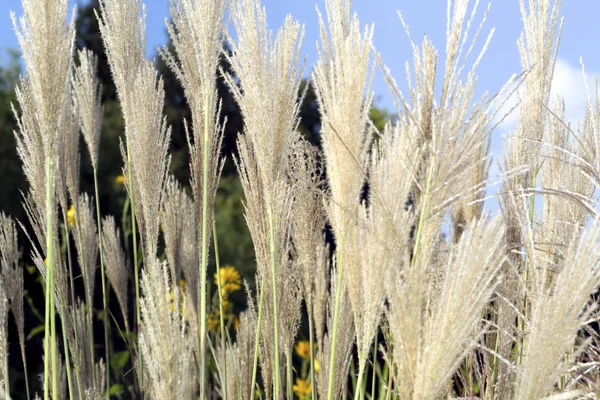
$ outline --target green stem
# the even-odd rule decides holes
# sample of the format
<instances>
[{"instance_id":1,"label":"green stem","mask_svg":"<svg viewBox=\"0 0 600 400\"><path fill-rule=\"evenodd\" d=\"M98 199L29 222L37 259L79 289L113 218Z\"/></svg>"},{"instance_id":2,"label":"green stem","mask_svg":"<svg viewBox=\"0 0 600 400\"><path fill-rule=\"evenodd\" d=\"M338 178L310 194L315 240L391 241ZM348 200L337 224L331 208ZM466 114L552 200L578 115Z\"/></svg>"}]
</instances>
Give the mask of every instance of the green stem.
<instances>
[{"instance_id":1,"label":"green stem","mask_svg":"<svg viewBox=\"0 0 600 400\"><path fill-rule=\"evenodd\" d=\"M276 264L276 254L274 232L274 223L271 202L267 206L268 217L269 221L270 241L271 263L271 267L273 298L274 337L275 355L274 365L275 369L274 374L274 380L275 384L274 397L279 398L281 392L280 379L279 341L279 316L278 312L277 289Z\"/></svg>"},{"instance_id":2,"label":"green stem","mask_svg":"<svg viewBox=\"0 0 600 400\"><path fill-rule=\"evenodd\" d=\"M286 365L287 363L287 399L289 400L293 400L292 383L293 379L292 358L292 347L291 347L287 349Z\"/></svg>"},{"instance_id":3,"label":"green stem","mask_svg":"<svg viewBox=\"0 0 600 400\"><path fill-rule=\"evenodd\" d=\"M264 290L265 280L264 277L261 281L260 293L259 302L257 327L255 335L255 344L253 362L253 370L250 390L251 392L249 398L253 400L254 398L257 375L259 353L260 343L260 337L262 321L263 306L264 300Z\"/></svg>"},{"instance_id":4,"label":"green stem","mask_svg":"<svg viewBox=\"0 0 600 400\"><path fill-rule=\"evenodd\" d=\"M126 140L127 154L127 169L129 185L129 193L131 208L132 238L133 242L134 274L134 278L136 302L136 324L138 335L141 325L140 305L139 276L138 249L137 244L137 232L135 210L135 206L134 185L131 164L130 147L129 140ZM140 393L143 398L143 362L142 353L138 354L140 366L139 372L140 386Z\"/></svg>"},{"instance_id":5,"label":"green stem","mask_svg":"<svg viewBox=\"0 0 600 400\"><path fill-rule=\"evenodd\" d=\"M225 343L225 330L223 312L223 304L222 287L220 275L220 262L218 245L218 241L216 231L216 222L213 218L213 235L215 254L215 260L217 280L219 301L220 330L221 345L224 356L223 362L224 364L223 368L224 382L223 381L224 400L228 400L227 387L227 357Z\"/></svg>"},{"instance_id":6,"label":"green stem","mask_svg":"<svg viewBox=\"0 0 600 400\"><path fill-rule=\"evenodd\" d=\"M103 321L105 337L106 366L106 397L109 398L110 386L110 358L109 335L109 327L107 301L107 291L105 279L104 257L103 252L102 229L102 225L101 216L99 195L97 173L97 169L95 166L93 169L96 206L97 227L98 233L98 239L100 259L102 292L103 308Z\"/></svg>"},{"instance_id":7,"label":"green stem","mask_svg":"<svg viewBox=\"0 0 600 400\"><path fill-rule=\"evenodd\" d=\"M387 379L387 378L389 374L389 367L387 363L384 363L383 368L382 374L379 378L379 394L378 398L379 400L383 400L386 398L388 387L386 387Z\"/></svg>"},{"instance_id":8,"label":"green stem","mask_svg":"<svg viewBox=\"0 0 600 400\"><path fill-rule=\"evenodd\" d=\"M45 363L44 372L44 396L45 400L50 399L49 376L52 367L52 398L58 398L56 349L54 319L54 280L53 276L54 268L53 225L53 193L52 170L52 160L49 154L46 159L46 225L46 278L45 327L44 350Z\"/></svg>"},{"instance_id":9,"label":"green stem","mask_svg":"<svg viewBox=\"0 0 600 400\"><path fill-rule=\"evenodd\" d=\"M310 348L309 352L310 356L310 368L311 388L311 392L312 396L311 399L316 399L316 381L315 376L314 343L313 322L312 315L309 315L309 342Z\"/></svg>"},{"instance_id":10,"label":"green stem","mask_svg":"<svg viewBox=\"0 0 600 400\"><path fill-rule=\"evenodd\" d=\"M372 366L373 364L372 373L372 390L371 399L374 399L375 397L376 378L378 366L377 358L378 350L377 352L378 342L378 334L379 329L377 329L377 332L374 339L373 353L373 357Z\"/></svg>"},{"instance_id":11,"label":"green stem","mask_svg":"<svg viewBox=\"0 0 600 400\"><path fill-rule=\"evenodd\" d=\"M199 298L200 328L199 332L200 338L201 377L200 382L200 388L201 398L204 399L206 395L205 381L206 359L205 343L206 337L206 299L207 295L206 291L207 281L207 255L208 251L207 247L208 235L208 181L209 153L209 132L208 128L209 120L209 107L210 95L206 93L204 105L204 151L203 174L202 203L202 218L201 267Z\"/></svg>"},{"instance_id":12,"label":"green stem","mask_svg":"<svg viewBox=\"0 0 600 400\"><path fill-rule=\"evenodd\" d=\"M24 345L21 345L21 353L23 364L24 376L26 391L27 400L30 400L30 392L28 376L28 371L26 359L25 350Z\"/></svg>"},{"instance_id":13,"label":"green stem","mask_svg":"<svg viewBox=\"0 0 600 400\"><path fill-rule=\"evenodd\" d=\"M73 388L72 383L71 370L69 352L69 348L66 335L66 328L64 318L61 318L62 328L62 333L63 343L65 355L65 365L66 369L68 386L69 394L69 400L73 400Z\"/></svg>"},{"instance_id":14,"label":"green stem","mask_svg":"<svg viewBox=\"0 0 600 400\"><path fill-rule=\"evenodd\" d=\"M332 343L331 347L330 360L328 386L328 392L327 399L332 400L333 398L334 375L335 365L335 354L337 343L337 338L339 319L341 301L342 287L343 258L343 250L340 254L337 273L336 284L334 315L332 335Z\"/></svg>"}]
</instances>

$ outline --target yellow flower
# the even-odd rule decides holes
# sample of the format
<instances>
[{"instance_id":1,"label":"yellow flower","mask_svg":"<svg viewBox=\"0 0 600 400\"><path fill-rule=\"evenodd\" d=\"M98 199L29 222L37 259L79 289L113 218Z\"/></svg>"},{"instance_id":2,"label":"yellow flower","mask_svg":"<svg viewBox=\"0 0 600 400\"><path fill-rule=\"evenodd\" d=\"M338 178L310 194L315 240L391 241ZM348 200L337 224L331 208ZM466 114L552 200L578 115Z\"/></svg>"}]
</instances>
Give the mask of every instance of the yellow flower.
<instances>
[{"instance_id":1,"label":"yellow flower","mask_svg":"<svg viewBox=\"0 0 600 400\"><path fill-rule=\"evenodd\" d=\"M230 303L228 299L224 298L223 297L221 306L224 313L227 313L229 311Z\"/></svg>"},{"instance_id":2,"label":"yellow flower","mask_svg":"<svg viewBox=\"0 0 600 400\"><path fill-rule=\"evenodd\" d=\"M240 320L238 316L237 315L233 315L233 326L236 331L237 331L240 325Z\"/></svg>"},{"instance_id":3,"label":"yellow flower","mask_svg":"<svg viewBox=\"0 0 600 400\"><path fill-rule=\"evenodd\" d=\"M67 222L70 227L75 227L76 223L75 216L75 210L73 205L72 204L67 212Z\"/></svg>"},{"instance_id":4,"label":"yellow flower","mask_svg":"<svg viewBox=\"0 0 600 400\"><path fill-rule=\"evenodd\" d=\"M126 177L125 179L124 175L119 175L115 178L115 182L118 184L124 185L126 181Z\"/></svg>"},{"instance_id":5,"label":"yellow flower","mask_svg":"<svg viewBox=\"0 0 600 400\"><path fill-rule=\"evenodd\" d=\"M310 360L310 345L309 341L305 340L302 340L293 346L297 355L306 360Z\"/></svg>"},{"instance_id":6,"label":"yellow flower","mask_svg":"<svg viewBox=\"0 0 600 400\"><path fill-rule=\"evenodd\" d=\"M296 384L293 385L293 391L298 397L302 398L306 398L312 394L312 390L310 382L308 380L304 380L299 378L296 378Z\"/></svg>"},{"instance_id":7,"label":"yellow flower","mask_svg":"<svg viewBox=\"0 0 600 400\"><path fill-rule=\"evenodd\" d=\"M213 313L210 313L208 317L208 326L209 330L213 331L217 331L219 327L220 323L220 321L219 316Z\"/></svg>"},{"instance_id":8,"label":"yellow flower","mask_svg":"<svg viewBox=\"0 0 600 400\"><path fill-rule=\"evenodd\" d=\"M221 287L221 294L224 298L230 293L234 292L241 289L241 279L239 274L235 267L230 266L220 268L219 273L214 273L214 282L218 285L220 279Z\"/></svg>"},{"instance_id":9,"label":"yellow flower","mask_svg":"<svg viewBox=\"0 0 600 400\"><path fill-rule=\"evenodd\" d=\"M315 373L319 374L319 364L317 359L315 357L314 362L314 369Z\"/></svg>"}]
</instances>

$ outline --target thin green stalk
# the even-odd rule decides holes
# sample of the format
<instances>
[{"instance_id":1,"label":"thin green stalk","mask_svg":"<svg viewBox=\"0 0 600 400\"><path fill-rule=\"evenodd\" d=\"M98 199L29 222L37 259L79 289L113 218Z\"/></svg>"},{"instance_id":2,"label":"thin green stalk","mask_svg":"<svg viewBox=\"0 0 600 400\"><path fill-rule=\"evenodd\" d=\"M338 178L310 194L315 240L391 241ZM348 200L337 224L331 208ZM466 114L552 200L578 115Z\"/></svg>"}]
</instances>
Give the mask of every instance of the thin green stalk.
<instances>
[{"instance_id":1,"label":"thin green stalk","mask_svg":"<svg viewBox=\"0 0 600 400\"><path fill-rule=\"evenodd\" d=\"M274 232L274 223L271 203L267 204L267 209L269 222L270 240L271 262L271 267L273 291L274 335L275 357L274 363L275 368L274 375L275 388L274 393L275 398L279 397L281 393L280 388L280 371L279 348L279 316L278 311L277 290L276 267L276 254Z\"/></svg>"},{"instance_id":2,"label":"thin green stalk","mask_svg":"<svg viewBox=\"0 0 600 400\"><path fill-rule=\"evenodd\" d=\"M360 398L364 398L365 386L364 388L363 382L363 377L366 365L366 359L362 356L360 357L359 358L359 369L356 384L356 389L355 391L354 400L359 400ZM364 384L366 384L365 380Z\"/></svg>"},{"instance_id":3,"label":"thin green stalk","mask_svg":"<svg viewBox=\"0 0 600 400\"><path fill-rule=\"evenodd\" d=\"M343 258L343 252L340 252L337 274L338 274L336 281L336 289L335 300L334 315L332 335L332 341L330 357L329 375L328 384L328 392L327 399L332 400L333 398L334 375L335 365L335 354L337 343L337 338L339 319L341 299L342 289Z\"/></svg>"},{"instance_id":4,"label":"thin green stalk","mask_svg":"<svg viewBox=\"0 0 600 400\"><path fill-rule=\"evenodd\" d=\"M292 358L292 347L291 347L287 349L287 357L286 361L287 367L287 399L289 400L293 400L292 383L293 379Z\"/></svg>"},{"instance_id":5,"label":"thin green stalk","mask_svg":"<svg viewBox=\"0 0 600 400\"><path fill-rule=\"evenodd\" d=\"M311 316L309 315L309 338L310 352L309 350L310 358L310 368L311 388L311 392L312 396L311 399L316 399L316 387L314 355L314 344L313 321Z\"/></svg>"},{"instance_id":6,"label":"thin green stalk","mask_svg":"<svg viewBox=\"0 0 600 400\"><path fill-rule=\"evenodd\" d=\"M126 140L127 154L127 169L129 185L129 195L131 206L131 214L132 232L133 248L135 292L136 300L136 323L137 331L139 334L139 329L141 325L139 285L139 269L138 258L137 235L134 194L134 185L132 173L130 151L130 145L128 140ZM140 366L139 374L140 380L140 393L143 398L143 362L142 353L138 354Z\"/></svg>"},{"instance_id":7,"label":"thin green stalk","mask_svg":"<svg viewBox=\"0 0 600 400\"><path fill-rule=\"evenodd\" d=\"M72 383L71 370L69 352L69 348L66 335L66 328L64 318L61 318L63 343L65 355L65 366L67 375L67 379L69 394L69 400L73 400L73 388Z\"/></svg>"},{"instance_id":8,"label":"thin green stalk","mask_svg":"<svg viewBox=\"0 0 600 400\"><path fill-rule=\"evenodd\" d=\"M257 377L258 361L258 356L260 345L260 337L262 321L263 306L264 300L264 286L265 282L264 277L261 281L260 293L258 315L257 327L255 335L255 344L253 362L253 370L250 391L251 389L250 399L254 400L255 389Z\"/></svg>"},{"instance_id":9,"label":"thin green stalk","mask_svg":"<svg viewBox=\"0 0 600 400\"><path fill-rule=\"evenodd\" d=\"M67 258L69 273L69 280L71 296L73 307L76 307L75 290L74 285L73 268L72 257L69 234L69 227L68 223L67 212L63 212L64 228L64 236L66 244ZM68 347L65 335L65 326L63 322L63 338L65 353L68 353ZM67 376L69 383L70 396L71 398L72 386L71 379L69 375L69 371L67 367ZM74 335L77 339L77 326L73 317L73 325ZM27 391L29 393L29 389L27 379L27 372L25 376ZM66 358L68 364L68 354Z\"/></svg>"},{"instance_id":10,"label":"thin green stalk","mask_svg":"<svg viewBox=\"0 0 600 400\"><path fill-rule=\"evenodd\" d=\"M223 312L223 307L222 288L220 274L220 261L219 254L218 241L216 231L216 222L213 218L213 235L215 255L215 260L217 279L219 302L220 328L221 344L222 350L225 355L223 361L224 365L223 368L224 382L223 386L224 396L224 400L228 400L227 387L227 360L225 342L225 330Z\"/></svg>"},{"instance_id":11,"label":"thin green stalk","mask_svg":"<svg viewBox=\"0 0 600 400\"><path fill-rule=\"evenodd\" d=\"M199 332L200 338L201 377L200 382L200 388L201 398L204 399L206 394L205 384L206 362L205 339L206 341L206 299L207 295L206 291L207 281L207 255L208 251L207 247L208 233L208 178L209 156L209 132L208 128L209 120L209 106L210 96L207 92L205 96L204 111L204 152L203 175L202 204L202 223L201 256L201 267L199 296L200 324L200 328Z\"/></svg>"},{"instance_id":12,"label":"thin green stalk","mask_svg":"<svg viewBox=\"0 0 600 400\"><path fill-rule=\"evenodd\" d=\"M379 378L379 394L378 398L379 400L383 400L386 398L387 394L387 390L390 389L386 386L386 382L389 376L389 367L387 363L384 363L383 370L381 375Z\"/></svg>"},{"instance_id":13,"label":"thin green stalk","mask_svg":"<svg viewBox=\"0 0 600 400\"><path fill-rule=\"evenodd\" d=\"M23 365L23 368L26 391L27 400L30 400L30 392L28 376L28 371L24 347L21 347L21 353Z\"/></svg>"},{"instance_id":14,"label":"thin green stalk","mask_svg":"<svg viewBox=\"0 0 600 400\"><path fill-rule=\"evenodd\" d=\"M376 378L378 366L377 358L378 350L377 352L378 342L378 329L377 328L377 332L374 339L373 353L373 357L372 366L373 364L372 373L372 390L371 399L374 399L375 397Z\"/></svg>"},{"instance_id":15,"label":"thin green stalk","mask_svg":"<svg viewBox=\"0 0 600 400\"><path fill-rule=\"evenodd\" d=\"M388 382L386 390L386 400L390 400L392 396L393 391L392 384L393 386L394 377L394 373L393 368L394 368L393 364L388 367L389 373ZM388 364L385 365L388 366Z\"/></svg>"},{"instance_id":16,"label":"thin green stalk","mask_svg":"<svg viewBox=\"0 0 600 400\"><path fill-rule=\"evenodd\" d=\"M106 362L107 368L105 368L106 372L106 397L109 398L110 384L110 358L109 335L109 327L107 303L107 291L105 279L105 274L102 235L102 226L100 206L97 173L97 169L95 166L93 169L96 206L97 225L101 272L102 293L103 307L103 321L105 337L105 342Z\"/></svg>"},{"instance_id":17,"label":"thin green stalk","mask_svg":"<svg viewBox=\"0 0 600 400\"><path fill-rule=\"evenodd\" d=\"M45 400L50 398L49 378L50 368L52 368L52 398L58 399L56 344L55 338L54 307L54 280L53 276L54 270L53 203L52 161L51 155L48 155L46 161L46 216L47 220L46 233L46 284L45 323L44 355L45 359L44 376L44 396Z\"/></svg>"}]
</instances>

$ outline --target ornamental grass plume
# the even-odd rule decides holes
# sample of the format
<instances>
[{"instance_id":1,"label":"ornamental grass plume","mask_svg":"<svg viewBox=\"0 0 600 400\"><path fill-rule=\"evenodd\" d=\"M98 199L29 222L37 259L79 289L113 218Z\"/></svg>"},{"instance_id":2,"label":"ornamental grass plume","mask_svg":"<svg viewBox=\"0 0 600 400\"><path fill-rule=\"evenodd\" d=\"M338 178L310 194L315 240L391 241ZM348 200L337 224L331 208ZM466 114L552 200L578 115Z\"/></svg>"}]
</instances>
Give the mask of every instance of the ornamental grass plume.
<instances>
[{"instance_id":1,"label":"ornamental grass plume","mask_svg":"<svg viewBox=\"0 0 600 400\"><path fill-rule=\"evenodd\" d=\"M339 279L347 280L350 300L355 316L360 318L363 314L360 310L362 300L359 296L357 281L360 277L349 275L360 269L358 236L359 204L365 177L364 168L372 136L372 130L369 124L369 113L373 99L371 85L374 71L371 56L373 27L367 27L361 35L359 19L350 15L351 0L327 0L325 4L327 13L327 24L318 9L321 42L318 46L319 59L313 73L313 80L323 122L321 135L330 193L327 203L328 218L331 223L336 240ZM360 363L357 385L361 387L362 374L366 360L360 343L359 355ZM332 353L339 341L337 320L332 327ZM332 399L334 383L330 382L327 399ZM329 357L331 364L329 369L334 370L334 354ZM334 315L338 315L340 305L336 303ZM362 325L355 332L362 337ZM338 282L337 287L340 291L342 285ZM366 340L370 345L372 336ZM336 297L339 303L340 296L339 292ZM335 375L331 370L331 378Z\"/></svg>"},{"instance_id":2,"label":"ornamental grass plume","mask_svg":"<svg viewBox=\"0 0 600 400\"><path fill-rule=\"evenodd\" d=\"M199 279L193 281L199 285L196 290L198 302L197 309L199 321L199 347L201 363L201 394L205 393L204 380L206 364L206 343L207 271L209 246L214 216L214 204L223 162L220 155L225 126L225 122L220 122L221 104L217 90L217 74L225 29L224 22L225 14L229 0L200 1L196 0L171 0L170 5L171 22L167 22L167 31L173 44L173 50L161 49L161 54L182 85L191 113L191 129L186 125L186 134L190 151L191 186L194 199L196 222L201 224L197 229L199 244Z\"/></svg>"},{"instance_id":3,"label":"ornamental grass plume","mask_svg":"<svg viewBox=\"0 0 600 400\"><path fill-rule=\"evenodd\" d=\"M184 220L191 217L185 213L191 210L185 207L185 202L190 202L187 195L175 177L169 175L167 179L164 190L161 207L161 224L165 247L165 251L170 271L170 277L172 282L178 282L181 278L183 250L182 252L184 229L183 231Z\"/></svg>"},{"instance_id":4,"label":"ornamental grass plume","mask_svg":"<svg viewBox=\"0 0 600 400\"><path fill-rule=\"evenodd\" d=\"M124 320L126 331L129 331L128 294L128 263L121 245L121 235L113 216L108 216L104 218L102 226L104 259L106 267L106 273L112 287L116 294L117 298Z\"/></svg>"},{"instance_id":5,"label":"ornamental grass plume","mask_svg":"<svg viewBox=\"0 0 600 400\"><path fill-rule=\"evenodd\" d=\"M568 372L588 346L592 339L585 340L579 344L575 343L579 332L588 324L591 316L597 311L597 304L590 302L590 296L595 293L600 285L600 272L599 255L600 223L597 218L582 236L577 232L564 257L557 265L540 258L531 270L532 289L530 293L531 306L523 346L523 361L518 367L513 398L519 400L523 399L542 398L553 393L559 380ZM571 385L561 385L560 388L567 388Z\"/></svg>"},{"instance_id":6,"label":"ornamental grass plume","mask_svg":"<svg viewBox=\"0 0 600 400\"><path fill-rule=\"evenodd\" d=\"M141 308L143 325L140 333L139 344L140 352L144 360L144 375L148 379L147 392L151 399L189 399L194 398L196 377L193 352L194 346L194 336L190 334L190 330L186 317L188 305L185 299L181 307L171 307L171 296L176 299L180 298L179 285L172 285L169 279L170 272L166 262L161 262L155 258L152 265L148 265L142 272L142 291Z\"/></svg>"},{"instance_id":7,"label":"ornamental grass plume","mask_svg":"<svg viewBox=\"0 0 600 400\"><path fill-rule=\"evenodd\" d=\"M566 121L564 100L556 100L549 112L541 156L543 160L540 170L540 192L548 191L547 195L543 197L543 216L539 222L538 239L539 256L548 259L550 263L558 266L564 258L565 252L573 240L582 233L582 229L588 224L590 217L589 209L594 209L598 198L594 196L595 184L588 178L580 165L585 153L592 147L592 143L586 144L576 136L570 134L570 128L563 122Z\"/></svg>"},{"instance_id":8,"label":"ornamental grass plume","mask_svg":"<svg viewBox=\"0 0 600 400\"><path fill-rule=\"evenodd\" d=\"M476 344L487 328L485 324L481 326L481 318L499 282L499 273L504 257L502 223L499 218L492 220L484 219L473 221L458 243L452 245L446 257L439 261L445 264L439 287L432 284L425 267L419 262L412 267L397 265L389 271L387 294L389 298L389 308L387 318L393 340L392 351L396 374L398 392L402 398L421 399L439 398L448 390L447 383L464 357Z\"/></svg>"},{"instance_id":9,"label":"ornamental grass plume","mask_svg":"<svg viewBox=\"0 0 600 400\"><path fill-rule=\"evenodd\" d=\"M299 95L303 66L299 65L303 28L289 16L273 41L266 24L266 12L257 0L241 0L233 4L231 11L237 36L237 41L230 40L232 52L227 58L235 75L224 73L224 77L244 117L244 134L238 138L239 156L236 161L246 199L244 204L245 216L254 245L257 263L257 280L260 284L259 310L265 307L262 319L259 323L262 346L260 356L266 395L278 397L282 394L280 355L287 354L288 371L291 370L291 352L299 321L301 300L297 275L293 273L289 260L292 193L288 179L290 168L290 159L299 137L297 130L299 109L302 99ZM287 387L291 395L291 384Z\"/></svg>"},{"instance_id":10,"label":"ornamental grass plume","mask_svg":"<svg viewBox=\"0 0 600 400\"><path fill-rule=\"evenodd\" d=\"M90 50L82 49L77 52L77 58L79 61L79 65L74 67L72 74L72 96L74 105L83 137L88 149L93 168L96 170L98 167L99 148L104 108L101 101L102 91L102 87L96 74L98 62L97 56Z\"/></svg>"},{"instance_id":11,"label":"ornamental grass plume","mask_svg":"<svg viewBox=\"0 0 600 400\"><path fill-rule=\"evenodd\" d=\"M90 341L93 337L92 331L93 327L85 306L82 302L78 302L74 314L77 336L70 343L74 369L76 375L75 384L73 389L79 398L102 398L103 391L105 387L105 364L103 359L95 361L88 349L94 344Z\"/></svg>"},{"instance_id":12,"label":"ornamental grass plume","mask_svg":"<svg viewBox=\"0 0 600 400\"><path fill-rule=\"evenodd\" d=\"M325 270L318 261L321 256L320 252L323 245L323 237L326 220L326 213L323 204L322 182L319 174L321 169L317 161L317 149L306 142L300 140L296 153L292 155L292 165L290 175L293 194L291 233L292 237L294 258L298 268L297 274L301 275L301 283L304 299L309 317L310 331L312 335L315 318L315 308L322 308L325 302L322 296L318 296L318 288L325 287L317 280L327 280L327 276L322 274ZM313 304L316 300L320 304Z\"/></svg>"},{"instance_id":13,"label":"ornamental grass plume","mask_svg":"<svg viewBox=\"0 0 600 400\"><path fill-rule=\"evenodd\" d=\"M163 116L164 94L163 79L159 78L152 63L145 59L145 16L139 17L143 10L140 0L122 2L115 0L101 0L99 20L100 29L123 112L125 123L126 146L127 161L125 165L126 171L131 172L134 180L127 185L130 197L134 196L136 218L140 221L144 254L151 259L156 256L159 228L159 220L158 215L169 163L167 152L170 138L170 131Z\"/></svg>"},{"instance_id":14,"label":"ornamental grass plume","mask_svg":"<svg viewBox=\"0 0 600 400\"><path fill-rule=\"evenodd\" d=\"M355 334L352 309L345 280L340 280L338 276L339 272L334 268L331 273L330 288L327 305L327 332L324 337L318 359L321 366L317 379L318 397L324 399L330 397L335 399L344 398L347 389L346 384L352 356L352 348L354 344ZM340 326L337 334L337 340L333 333L333 327L336 323ZM338 289L336 286L341 283L343 287ZM338 292L340 296L340 301L337 300ZM334 338L338 341L334 346ZM333 361L329 358L333 356Z\"/></svg>"},{"instance_id":15,"label":"ornamental grass plume","mask_svg":"<svg viewBox=\"0 0 600 400\"><path fill-rule=\"evenodd\" d=\"M77 209L79 209L78 220L74 228L73 233L77 250L77 254L80 268L81 268L86 295L86 301L89 308L90 318L91 320L93 309L96 277L96 270L99 251L98 244L98 234L94 217L94 210L88 195L84 193L79 196Z\"/></svg>"},{"instance_id":16,"label":"ornamental grass plume","mask_svg":"<svg viewBox=\"0 0 600 400\"><path fill-rule=\"evenodd\" d=\"M521 261L519 251L525 239L520 236L523 210L519 202L512 201L512 197L523 191L534 190L538 185L541 162L540 155L546 127L546 111L549 107L550 93L562 27L562 21L559 17L561 0L539 0L536 4L520 0L519 4L524 26L518 45L522 68L527 74L523 84L522 93L516 92L520 101L519 114L515 130L509 137L503 156L502 170L506 171L522 166L528 167L527 173L504 181L502 190L504 194L499 200L506 220L506 237L508 255L511 257L514 268L505 268L503 283L499 292L514 305L522 301L518 283L520 279L528 280L530 260ZM524 327L513 324L517 316L511 304L502 301L498 307L498 323L500 330L497 340L498 354L505 359L510 357L514 343L513 337L519 338ZM499 380L499 396L508 396L511 392L511 382L514 378L515 371L509 372L505 364L500 364L498 372ZM533 223L535 206L535 194L529 197L529 220Z\"/></svg>"},{"instance_id":17,"label":"ornamental grass plume","mask_svg":"<svg viewBox=\"0 0 600 400\"><path fill-rule=\"evenodd\" d=\"M198 291L199 285L199 277L200 271L198 267L200 258L197 244L198 242L197 221L195 217L195 205L193 199L186 195L180 204L184 215L186 216L183 220L181 254L177 256L180 257L181 268L186 280L188 289L187 293L191 298L189 309L196 309L199 297Z\"/></svg>"},{"instance_id":18,"label":"ornamental grass plume","mask_svg":"<svg viewBox=\"0 0 600 400\"><path fill-rule=\"evenodd\" d=\"M229 369L227 373L228 381L229 386L227 392L234 396L238 396L243 400L252 400L255 391L251 389L251 381L253 366L255 333L257 328L256 323L256 317L253 303L249 304L249 309L239 314L239 326L236 332L236 339L232 346L231 351L233 355L226 364Z\"/></svg>"},{"instance_id":19,"label":"ornamental grass plume","mask_svg":"<svg viewBox=\"0 0 600 400\"><path fill-rule=\"evenodd\" d=\"M328 178L328 185L331 193L328 208L328 215L338 242L338 247L344 252L346 230L350 229L356 219L360 195L364 180L364 162L372 135L369 123L369 112L371 108L373 97L371 86L374 71L370 55L373 28L367 27L361 35L358 18L350 15L351 0L328 0L325 2L327 15L326 22L318 9L321 42L318 46L319 59L313 73L313 81L322 118L322 143Z\"/></svg>"},{"instance_id":20,"label":"ornamental grass plume","mask_svg":"<svg viewBox=\"0 0 600 400\"><path fill-rule=\"evenodd\" d=\"M80 128L75 109L70 101L66 103L64 133L58 137L63 141L60 144L57 168L56 192L62 212L63 221L68 217L67 213L70 211L69 200L77 208L77 200L79 196L80 178L79 128Z\"/></svg>"},{"instance_id":21,"label":"ornamental grass plume","mask_svg":"<svg viewBox=\"0 0 600 400\"><path fill-rule=\"evenodd\" d=\"M22 51L27 71L15 92L20 108L20 113L13 107L18 129L16 133L17 151L24 165L24 172L30 184L30 194L26 201L26 209L33 226L37 226L36 233L39 245L43 246L44 258L35 249L38 267L45 272L46 288L44 353L45 357L44 380L44 399L50 398L50 364L54 375L52 383L53 398L58 398L58 357L56 343L56 322L54 316L55 303L60 313L60 300L55 302L55 271L62 269L55 250L59 248L56 232L56 207L54 203L57 175L54 171L58 165L59 150L65 128L66 111L69 100L69 80L74 42L74 19L67 23L68 5L67 0L48 0L42 1L22 0L24 15L18 20L12 15L13 23ZM38 262L48 258L48 268L42 263ZM66 296L61 299L64 306ZM58 285L59 293L64 290Z\"/></svg>"}]
</instances>

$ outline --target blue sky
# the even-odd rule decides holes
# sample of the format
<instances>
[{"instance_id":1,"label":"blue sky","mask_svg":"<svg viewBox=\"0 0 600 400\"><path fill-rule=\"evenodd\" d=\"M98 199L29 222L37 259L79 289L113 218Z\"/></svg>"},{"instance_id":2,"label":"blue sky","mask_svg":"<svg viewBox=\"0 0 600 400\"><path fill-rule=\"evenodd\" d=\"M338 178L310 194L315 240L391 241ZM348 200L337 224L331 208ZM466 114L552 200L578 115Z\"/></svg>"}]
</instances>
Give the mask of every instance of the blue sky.
<instances>
[{"instance_id":1,"label":"blue sky","mask_svg":"<svg viewBox=\"0 0 600 400\"><path fill-rule=\"evenodd\" d=\"M397 16L397 9L402 12L416 42L420 42L425 32L440 51L440 58L443 57L446 21L446 0L354 0L353 7L363 24L375 24L374 44L402 87L404 80L404 63L412 58L409 42ZM559 76L563 81L557 84L559 91L566 96L569 114L575 118L580 116L581 98L583 91L583 81L580 76L579 57L583 57L590 75L600 70L600 53L597 48L600 37L600 26L596 20L600 12L600 0L566 0L562 7L562 14L565 18L565 25L560 49ZM517 0L491 0L491 9L484 33L495 27L495 33L488 52L479 69L481 91L486 90L492 93L498 90L507 79L520 68L516 44L521 28L521 19ZM314 5L324 8L324 0L263 0L262 4L266 7L270 29L278 29L287 14L291 14L305 25L306 33L303 52L307 58L307 75L316 60L316 43L318 39L317 18ZM155 55L155 48L165 42L164 18L168 16L168 0L147 0L148 24L148 57ZM0 48L18 47L9 14L12 9L17 16L21 15L20 0L0 0ZM394 105L378 70L374 85L377 105L391 109ZM483 13L488 3L481 1L479 15ZM85 2L80 0L72 4Z\"/></svg>"}]
</instances>

